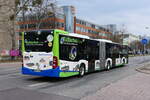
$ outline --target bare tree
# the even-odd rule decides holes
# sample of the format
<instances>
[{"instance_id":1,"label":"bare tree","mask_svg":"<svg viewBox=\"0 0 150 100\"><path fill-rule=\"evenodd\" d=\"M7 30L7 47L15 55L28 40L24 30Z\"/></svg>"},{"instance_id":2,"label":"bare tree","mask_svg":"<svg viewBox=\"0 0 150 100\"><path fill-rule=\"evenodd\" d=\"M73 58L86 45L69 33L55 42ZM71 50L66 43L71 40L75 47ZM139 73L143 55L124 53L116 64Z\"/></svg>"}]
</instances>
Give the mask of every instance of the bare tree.
<instances>
[{"instance_id":1,"label":"bare tree","mask_svg":"<svg viewBox=\"0 0 150 100\"><path fill-rule=\"evenodd\" d=\"M139 51L144 51L144 48L141 42L137 40L132 42L131 42L129 46L130 46L130 48L135 52L133 53L137 53Z\"/></svg>"},{"instance_id":2,"label":"bare tree","mask_svg":"<svg viewBox=\"0 0 150 100\"><path fill-rule=\"evenodd\" d=\"M16 31L15 33L16 27L16 21L17 17L22 15L23 17L23 22L25 19L25 14L29 13L29 9L34 8L35 13L37 11L37 14L40 14L39 19L44 17L46 16L45 11L48 11L48 6L50 6L51 5L53 8L52 4L47 2L52 1L50 0L3 0L3 1L1 0L0 3L0 8L3 9L1 8L5 9L5 12L1 13L1 15L5 15L5 18L1 20L0 19L0 23L5 25L5 29L4 29L8 34L9 32L9 34L11 38L11 49L16 49ZM38 10L35 10L35 8L38 9ZM39 23L38 28L40 25ZM37 8L40 7L39 9ZM48 5L49 3L50 5Z\"/></svg>"},{"instance_id":3,"label":"bare tree","mask_svg":"<svg viewBox=\"0 0 150 100\"><path fill-rule=\"evenodd\" d=\"M38 22L37 27L39 28L41 23L41 19L47 18L51 13L51 12L55 12L55 2L57 1L53 0L14 0L14 4L10 4L10 2L6 0L2 0L4 1L0 1L0 8L5 7L7 7L7 10L3 13L8 13L9 11L9 15L5 17L5 21L4 19L0 21L1 22L2 22L7 25L6 28L7 32L10 34L12 41L12 47L10 48L15 49L16 49L16 45L15 41L16 43L15 28L16 18L22 14L22 18L24 18L21 20L25 21L25 14L30 14L28 13L36 14L37 16L37 20L39 20L39 24Z\"/></svg>"},{"instance_id":4,"label":"bare tree","mask_svg":"<svg viewBox=\"0 0 150 100\"><path fill-rule=\"evenodd\" d=\"M52 23L52 28L55 28L55 20L56 8L57 10L56 1L54 0L43 0L39 3L36 3L32 2L31 5L32 5L29 10L28 15L29 16L35 16L37 21L38 21L36 25L36 29L39 29L43 21L44 20L48 18L49 16L53 16L51 17L54 18L54 20L53 18L51 25Z\"/></svg>"},{"instance_id":5,"label":"bare tree","mask_svg":"<svg viewBox=\"0 0 150 100\"><path fill-rule=\"evenodd\" d=\"M147 45L147 48L150 49L150 39Z\"/></svg>"},{"instance_id":6,"label":"bare tree","mask_svg":"<svg viewBox=\"0 0 150 100\"><path fill-rule=\"evenodd\" d=\"M24 1L21 5L21 0L11 0L13 1L9 0L8 1L6 0L0 2L0 7L3 8L8 8L4 10L6 11L4 12L3 12L5 16L1 22L5 25L5 29L9 34L11 37L12 44L11 49L16 49L16 37L15 28L16 18L21 11L26 7L30 0L24 0Z\"/></svg>"},{"instance_id":7,"label":"bare tree","mask_svg":"<svg viewBox=\"0 0 150 100\"><path fill-rule=\"evenodd\" d=\"M122 37L123 39L122 34L113 34L112 37L112 41L118 43L120 43L121 45L122 41Z\"/></svg>"}]
</instances>

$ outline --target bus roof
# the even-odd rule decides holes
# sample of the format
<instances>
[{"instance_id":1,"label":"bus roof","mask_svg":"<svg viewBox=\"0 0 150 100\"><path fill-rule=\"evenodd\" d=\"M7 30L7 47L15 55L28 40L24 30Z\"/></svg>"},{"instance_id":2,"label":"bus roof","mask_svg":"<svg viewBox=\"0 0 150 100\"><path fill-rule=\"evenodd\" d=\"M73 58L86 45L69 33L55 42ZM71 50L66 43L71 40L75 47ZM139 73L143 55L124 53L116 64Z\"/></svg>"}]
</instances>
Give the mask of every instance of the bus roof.
<instances>
[{"instance_id":1,"label":"bus roof","mask_svg":"<svg viewBox=\"0 0 150 100\"><path fill-rule=\"evenodd\" d=\"M64 34L64 35L76 37L81 38L88 39L92 40L105 42L110 43L114 43L110 40L102 39L95 39L91 38L88 36L75 33L71 33L67 34Z\"/></svg>"},{"instance_id":2,"label":"bus roof","mask_svg":"<svg viewBox=\"0 0 150 100\"><path fill-rule=\"evenodd\" d=\"M66 32L66 31L58 29L38 29L36 30L35 28L35 30L23 31L25 32L29 32L42 31L52 31L53 30Z\"/></svg>"},{"instance_id":3,"label":"bus roof","mask_svg":"<svg viewBox=\"0 0 150 100\"><path fill-rule=\"evenodd\" d=\"M75 33L71 33L67 34L67 35L80 38L90 39L90 37L88 36Z\"/></svg>"},{"instance_id":4,"label":"bus roof","mask_svg":"<svg viewBox=\"0 0 150 100\"><path fill-rule=\"evenodd\" d=\"M104 42L113 43L111 40L101 39L93 39L95 40Z\"/></svg>"}]
</instances>

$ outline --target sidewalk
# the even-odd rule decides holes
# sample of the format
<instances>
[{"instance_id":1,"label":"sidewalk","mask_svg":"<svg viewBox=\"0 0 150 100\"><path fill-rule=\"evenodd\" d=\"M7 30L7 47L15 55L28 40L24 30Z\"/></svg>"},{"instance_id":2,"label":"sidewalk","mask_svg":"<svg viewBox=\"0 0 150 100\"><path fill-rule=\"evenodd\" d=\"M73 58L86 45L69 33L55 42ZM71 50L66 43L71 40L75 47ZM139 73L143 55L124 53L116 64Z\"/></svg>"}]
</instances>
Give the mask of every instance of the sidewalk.
<instances>
[{"instance_id":1,"label":"sidewalk","mask_svg":"<svg viewBox=\"0 0 150 100\"><path fill-rule=\"evenodd\" d=\"M108 86L101 89L94 94L93 95L82 98L81 100L150 100L150 74L138 73L138 74L131 76L128 77L119 81Z\"/></svg>"}]
</instances>

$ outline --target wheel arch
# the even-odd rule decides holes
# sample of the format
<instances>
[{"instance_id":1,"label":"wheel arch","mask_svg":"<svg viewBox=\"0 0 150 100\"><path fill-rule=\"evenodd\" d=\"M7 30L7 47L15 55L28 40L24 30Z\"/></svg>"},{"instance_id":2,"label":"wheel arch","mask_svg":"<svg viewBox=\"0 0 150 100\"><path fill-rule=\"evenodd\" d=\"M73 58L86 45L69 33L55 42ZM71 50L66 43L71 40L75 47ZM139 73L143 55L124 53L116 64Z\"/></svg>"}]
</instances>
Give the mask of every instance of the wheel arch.
<instances>
[{"instance_id":1,"label":"wheel arch","mask_svg":"<svg viewBox=\"0 0 150 100\"><path fill-rule=\"evenodd\" d=\"M127 61L127 58L126 57L122 57L122 61L121 59L123 65L124 64L124 60L126 65Z\"/></svg>"},{"instance_id":2,"label":"wheel arch","mask_svg":"<svg viewBox=\"0 0 150 100\"><path fill-rule=\"evenodd\" d=\"M107 67L107 65L109 62L112 67L112 59L111 58L107 58L105 63L105 67Z\"/></svg>"},{"instance_id":3,"label":"wheel arch","mask_svg":"<svg viewBox=\"0 0 150 100\"><path fill-rule=\"evenodd\" d=\"M79 63L80 66L84 64L85 70L85 72L88 72L88 61L84 60L80 60Z\"/></svg>"}]
</instances>

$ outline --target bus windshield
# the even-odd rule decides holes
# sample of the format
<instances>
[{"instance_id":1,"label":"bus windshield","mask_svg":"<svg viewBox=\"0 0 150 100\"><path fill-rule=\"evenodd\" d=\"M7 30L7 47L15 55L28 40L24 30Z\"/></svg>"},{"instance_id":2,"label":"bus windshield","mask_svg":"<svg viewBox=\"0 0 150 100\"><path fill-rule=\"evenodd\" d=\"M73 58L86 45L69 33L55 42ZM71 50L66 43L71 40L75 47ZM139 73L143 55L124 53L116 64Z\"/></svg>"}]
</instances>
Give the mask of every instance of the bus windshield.
<instances>
[{"instance_id":1,"label":"bus windshield","mask_svg":"<svg viewBox=\"0 0 150 100\"><path fill-rule=\"evenodd\" d=\"M49 31L45 30L41 30L43 31L35 31L25 32L24 35L24 41L25 51L30 52L50 52L52 51L53 41L53 31L47 30Z\"/></svg>"}]
</instances>

